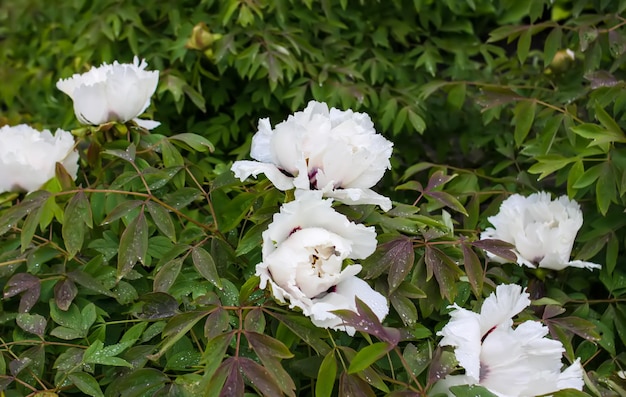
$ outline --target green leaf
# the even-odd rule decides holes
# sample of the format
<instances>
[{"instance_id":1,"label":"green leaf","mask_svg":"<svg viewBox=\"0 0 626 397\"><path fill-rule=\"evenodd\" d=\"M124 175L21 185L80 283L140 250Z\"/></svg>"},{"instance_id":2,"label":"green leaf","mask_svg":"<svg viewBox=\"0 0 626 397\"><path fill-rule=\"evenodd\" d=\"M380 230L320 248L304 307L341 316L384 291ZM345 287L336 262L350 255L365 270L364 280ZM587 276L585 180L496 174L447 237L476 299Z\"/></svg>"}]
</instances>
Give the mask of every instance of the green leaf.
<instances>
[{"instance_id":1,"label":"green leaf","mask_svg":"<svg viewBox=\"0 0 626 397\"><path fill-rule=\"evenodd\" d=\"M98 383L95 378L91 375L87 373L83 372L75 372L68 374L69 380L82 392L89 396L96 397L104 397L104 396Z\"/></svg>"},{"instance_id":2,"label":"green leaf","mask_svg":"<svg viewBox=\"0 0 626 397\"><path fill-rule=\"evenodd\" d=\"M455 109L460 109L463 105L465 101L466 93L466 83L460 83L454 85L448 93L447 101L450 106Z\"/></svg>"},{"instance_id":3,"label":"green leaf","mask_svg":"<svg viewBox=\"0 0 626 397\"><path fill-rule=\"evenodd\" d=\"M537 180L541 180L547 176L565 167L570 163L575 161L578 159L575 157L564 157L558 154L550 154L548 155L544 155L536 156L535 159L538 162L529 167L528 172L532 174L540 174Z\"/></svg>"},{"instance_id":4,"label":"green leaf","mask_svg":"<svg viewBox=\"0 0 626 397\"><path fill-rule=\"evenodd\" d=\"M517 55L520 62L522 64L524 63L528 55L530 49L532 34L532 30L527 28L520 36L518 40L517 49Z\"/></svg>"},{"instance_id":5,"label":"green leaf","mask_svg":"<svg viewBox=\"0 0 626 397\"><path fill-rule=\"evenodd\" d=\"M421 116L409 109L408 112L408 119L412 126L418 133L423 134L426 128L426 124L424 120Z\"/></svg>"},{"instance_id":6,"label":"green leaf","mask_svg":"<svg viewBox=\"0 0 626 397\"><path fill-rule=\"evenodd\" d=\"M317 380L315 384L315 397L330 397L332 394L337 374L337 363L334 351L330 351L323 360L319 368L318 373Z\"/></svg>"},{"instance_id":7,"label":"green leaf","mask_svg":"<svg viewBox=\"0 0 626 397\"><path fill-rule=\"evenodd\" d=\"M102 153L116 157L132 163L135 159L136 153L136 146L132 143L130 143L126 150L115 149L103 150Z\"/></svg>"},{"instance_id":8,"label":"green leaf","mask_svg":"<svg viewBox=\"0 0 626 397\"><path fill-rule=\"evenodd\" d=\"M162 206L152 201L147 201L146 206L155 224L160 231L173 242L176 242L176 236L174 223L168 211Z\"/></svg>"},{"instance_id":9,"label":"green leaf","mask_svg":"<svg viewBox=\"0 0 626 397\"><path fill-rule=\"evenodd\" d=\"M353 374L361 371L371 366L378 360L387 354L394 346L384 342L378 342L361 349L351 361L348 369L348 373Z\"/></svg>"},{"instance_id":10,"label":"green leaf","mask_svg":"<svg viewBox=\"0 0 626 397\"><path fill-rule=\"evenodd\" d=\"M595 116L598 121L609 131L616 136L620 136L624 139L626 139L626 136L617 123L599 104L596 104L595 109Z\"/></svg>"},{"instance_id":11,"label":"green leaf","mask_svg":"<svg viewBox=\"0 0 626 397\"><path fill-rule=\"evenodd\" d=\"M174 141L183 142L196 151L201 152L207 152L205 151L213 152L215 149L213 145L210 141L203 137L199 135L191 133L182 133L169 137L169 139Z\"/></svg>"},{"instance_id":12,"label":"green leaf","mask_svg":"<svg viewBox=\"0 0 626 397\"><path fill-rule=\"evenodd\" d=\"M200 247L197 247L192 250L192 259L194 266L200 275L209 281L219 289L222 290L223 286L220 278L213 258L207 251Z\"/></svg>"},{"instance_id":13,"label":"green leaf","mask_svg":"<svg viewBox=\"0 0 626 397\"><path fill-rule=\"evenodd\" d=\"M626 143L626 137L622 132L613 130L608 130L596 124L585 123L577 126L571 127L571 130L578 135L591 140L589 147L602 145L608 143L613 142Z\"/></svg>"},{"instance_id":14,"label":"green leaf","mask_svg":"<svg viewBox=\"0 0 626 397\"><path fill-rule=\"evenodd\" d=\"M497 397L497 396L484 387L479 385L461 385L457 386L451 386L450 391L457 397Z\"/></svg>"},{"instance_id":15,"label":"green leaf","mask_svg":"<svg viewBox=\"0 0 626 397\"><path fill-rule=\"evenodd\" d=\"M536 110L536 102L533 100L523 100L518 102L514 109L514 118L513 120L515 125L514 136L515 142L517 147L520 147L526 138L533 124Z\"/></svg>"},{"instance_id":16,"label":"green leaf","mask_svg":"<svg viewBox=\"0 0 626 397\"><path fill-rule=\"evenodd\" d=\"M573 184L573 188L580 189L589 186L595 182L601 174L603 170L603 164L598 164L593 166L584 172Z\"/></svg>"},{"instance_id":17,"label":"green leaf","mask_svg":"<svg viewBox=\"0 0 626 397\"><path fill-rule=\"evenodd\" d=\"M137 217L132 220L122 234L120 239L117 268L117 279L120 280L129 273L138 261L142 263L145 261L148 247L148 226L143 212L140 212Z\"/></svg>"},{"instance_id":18,"label":"green leaf","mask_svg":"<svg viewBox=\"0 0 626 397\"><path fill-rule=\"evenodd\" d=\"M204 365L205 376L210 379L217 369L224 358L231 341L234 335L234 331L218 335L208 341L204 352L202 362Z\"/></svg>"},{"instance_id":19,"label":"green leaf","mask_svg":"<svg viewBox=\"0 0 626 397\"><path fill-rule=\"evenodd\" d=\"M101 225L109 224L113 222L130 213L134 209L138 207L144 203L144 201L138 200L130 200L128 201L123 201L112 210L101 223Z\"/></svg>"},{"instance_id":20,"label":"green leaf","mask_svg":"<svg viewBox=\"0 0 626 397\"><path fill-rule=\"evenodd\" d=\"M179 274L181 270L183 262L183 258L176 258L169 261L162 266L157 273L154 278L153 287L153 291L158 292L168 292L169 289L175 281Z\"/></svg>"},{"instance_id":21,"label":"green leaf","mask_svg":"<svg viewBox=\"0 0 626 397\"><path fill-rule=\"evenodd\" d=\"M39 209L46 201L50 197L50 193L46 191L37 191L27 195L21 203L10 208L4 212L0 218L0 236L4 235L7 232L13 227L16 226L17 222L34 210Z\"/></svg>"},{"instance_id":22,"label":"green leaf","mask_svg":"<svg viewBox=\"0 0 626 397\"><path fill-rule=\"evenodd\" d=\"M22 228L20 237L21 247L22 254L29 246L32 240L38 224L40 220L45 209L45 206L42 206L35 210L36 211L32 211L27 215Z\"/></svg>"},{"instance_id":23,"label":"green leaf","mask_svg":"<svg viewBox=\"0 0 626 397\"><path fill-rule=\"evenodd\" d=\"M544 67L547 67L553 61L554 57L558 51L562 48L562 29L559 27L552 29L546 38L544 45Z\"/></svg>"}]
</instances>

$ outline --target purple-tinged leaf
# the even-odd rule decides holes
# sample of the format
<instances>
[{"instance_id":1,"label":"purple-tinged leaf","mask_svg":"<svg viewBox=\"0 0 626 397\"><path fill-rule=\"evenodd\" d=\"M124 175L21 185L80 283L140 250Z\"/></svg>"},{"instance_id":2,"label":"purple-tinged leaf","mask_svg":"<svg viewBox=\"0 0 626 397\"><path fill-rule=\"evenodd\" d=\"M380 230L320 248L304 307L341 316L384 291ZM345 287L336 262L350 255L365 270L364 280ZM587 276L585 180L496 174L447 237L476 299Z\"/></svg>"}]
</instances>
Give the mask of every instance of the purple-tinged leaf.
<instances>
[{"instance_id":1,"label":"purple-tinged leaf","mask_svg":"<svg viewBox=\"0 0 626 397\"><path fill-rule=\"evenodd\" d=\"M428 384L431 385L438 381L443 379L453 371L457 365L457 361L455 356L452 352L445 350L438 346L435 351L429 368L428 379Z\"/></svg>"},{"instance_id":2,"label":"purple-tinged leaf","mask_svg":"<svg viewBox=\"0 0 626 397\"><path fill-rule=\"evenodd\" d=\"M413 267L414 263L415 255L411 239L403 236L399 238L384 244L384 250L386 251L382 259L386 262L389 264L385 264L381 266L389 266L388 280L390 293L394 291L406 278Z\"/></svg>"},{"instance_id":3,"label":"purple-tinged leaf","mask_svg":"<svg viewBox=\"0 0 626 397\"><path fill-rule=\"evenodd\" d=\"M26 273L17 273L6 283L4 295L5 298L12 297L22 292L18 312L23 313L28 312L36 303L40 297L41 286L39 278Z\"/></svg>"},{"instance_id":4,"label":"purple-tinged leaf","mask_svg":"<svg viewBox=\"0 0 626 397\"><path fill-rule=\"evenodd\" d=\"M67 311L76 296L78 291L76 286L72 280L68 278L56 282L54 289L55 302L60 309L64 311Z\"/></svg>"},{"instance_id":5,"label":"purple-tinged leaf","mask_svg":"<svg viewBox=\"0 0 626 397\"><path fill-rule=\"evenodd\" d=\"M599 70L600 71L591 72L584 75L584 78L589 81L592 89L596 89L602 87L611 87L617 85L620 81L617 80L612 74L607 71Z\"/></svg>"},{"instance_id":6,"label":"purple-tinged leaf","mask_svg":"<svg viewBox=\"0 0 626 397\"><path fill-rule=\"evenodd\" d=\"M476 241L472 242L471 245L482 249L491 253L508 261L513 263L517 262L517 258L516 254L511 250L516 249L514 245L504 241L495 239L483 239Z\"/></svg>"},{"instance_id":7,"label":"purple-tinged leaf","mask_svg":"<svg viewBox=\"0 0 626 397\"><path fill-rule=\"evenodd\" d=\"M375 397L375 393L368 384L357 376L348 374L344 372L340 375L339 390L339 396L344 397Z\"/></svg>"},{"instance_id":8,"label":"purple-tinged leaf","mask_svg":"<svg viewBox=\"0 0 626 397\"><path fill-rule=\"evenodd\" d=\"M253 349L261 359L266 358L283 359L292 358L294 355L290 352L289 348L280 341L267 335L259 333L244 331L245 336Z\"/></svg>"},{"instance_id":9,"label":"purple-tinged leaf","mask_svg":"<svg viewBox=\"0 0 626 397\"><path fill-rule=\"evenodd\" d=\"M474 295L478 297L482 296L483 281L484 275L484 270L478 257L469 244L463 241L462 248L464 268Z\"/></svg>"},{"instance_id":10,"label":"purple-tinged leaf","mask_svg":"<svg viewBox=\"0 0 626 397\"><path fill-rule=\"evenodd\" d=\"M283 394L281 389L275 381L268 370L250 359L246 358L240 358L238 359L241 370L254 387L260 391L263 396L280 396Z\"/></svg>"},{"instance_id":11,"label":"purple-tinged leaf","mask_svg":"<svg viewBox=\"0 0 626 397\"><path fill-rule=\"evenodd\" d=\"M462 204L455 197L450 194L446 192L440 191L431 191L426 193L427 196L431 197L443 205L456 211L463 214L463 215L468 216L468 213Z\"/></svg>"},{"instance_id":12,"label":"purple-tinged leaf","mask_svg":"<svg viewBox=\"0 0 626 397\"><path fill-rule=\"evenodd\" d=\"M381 340L396 346L401 337L400 331L394 328L384 327L378 318L369 307L361 300L357 297L355 297L357 312L354 312L350 310L335 310L331 312L342 319L345 325L350 326L361 332L376 336Z\"/></svg>"},{"instance_id":13,"label":"purple-tinged leaf","mask_svg":"<svg viewBox=\"0 0 626 397\"><path fill-rule=\"evenodd\" d=\"M426 187L425 192L429 192L438 187L446 183L455 177L453 176L445 175L442 170L437 170L439 171L434 172L430 178Z\"/></svg>"},{"instance_id":14,"label":"purple-tinged leaf","mask_svg":"<svg viewBox=\"0 0 626 397\"><path fill-rule=\"evenodd\" d=\"M183 258L176 258L169 261L162 266L157 273L154 278L153 285L153 292L168 292L169 288L173 285L181 270L183 262Z\"/></svg>"},{"instance_id":15,"label":"purple-tinged leaf","mask_svg":"<svg viewBox=\"0 0 626 397\"><path fill-rule=\"evenodd\" d=\"M453 302L457 292L456 281L462 273L457 264L441 250L432 246L428 245L425 252L425 262L428 268L428 272L434 274L436 280L439 286L440 292L442 297L447 299L449 302Z\"/></svg>"},{"instance_id":16,"label":"purple-tinged leaf","mask_svg":"<svg viewBox=\"0 0 626 397\"><path fill-rule=\"evenodd\" d=\"M21 313L17 315L16 320L17 325L24 331L43 337L47 323L46 319L42 316L38 314Z\"/></svg>"},{"instance_id":17,"label":"purple-tinged leaf","mask_svg":"<svg viewBox=\"0 0 626 397\"><path fill-rule=\"evenodd\" d=\"M17 273L9 280L5 286L4 297L6 299L14 296L20 293L40 285L40 280L36 277L27 273Z\"/></svg>"},{"instance_id":18,"label":"purple-tinged leaf","mask_svg":"<svg viewBox=\"0 0 626 397\"><path fill-rule=\"evenodd\" d=\"M256 308L249 311L246 315L244 321L244 330L254 332L261 334L263 333L265 328L266 322L263 312L262 308Z\"/></svg>"},{"instance_id":19,"label":"purple-tinged leaf","mask_svg":"<svg viewBox=\"0 0 626 397\"><path fill-rule=\"evenodd\" d=\"M27 357L23 357L12 360L9 364L9 370L12 376L16 376L25 369L32 364L33 360L31 358Z\"/></svg>"},{"instance_id":20,"label":"purple-tinged leaf","mask_svg":"<svg viewBox=\"0 0 626 397\"><path fill-rule=\"evenodd\" d=\"M592 342L596 342L600 340L601 336L597 329L596 325L592 322L581 318L572 316L567 317L555 318L549 320L549 323L557 325L575 334Z\"/></svg>"},{"instance_id":21,"label":"purple-tinged leaf","mask_svg":"<svg viewBox=\"0 0 626 397\"><path fill-rule=\"evenodd\" d=\"M219 397L243 397L244 395L245 384L239 367L238 359L234 358L230 358L224 362L223 366L229 365L227 378L222 387Z\"/></svg>"},{"instance_id":22,"label":"purple-tinged leaf","mask_svg":"<svg viewBox=\"0 0 626 397\"><path fill-rule=\"evenodd\" d=\"M211 339L219 335L228 330L229 326L229 317L228 312L221 307L218 307L208 316L205 322L204 331L205 336L207 339Z\"/></svg>"}]
</instances>

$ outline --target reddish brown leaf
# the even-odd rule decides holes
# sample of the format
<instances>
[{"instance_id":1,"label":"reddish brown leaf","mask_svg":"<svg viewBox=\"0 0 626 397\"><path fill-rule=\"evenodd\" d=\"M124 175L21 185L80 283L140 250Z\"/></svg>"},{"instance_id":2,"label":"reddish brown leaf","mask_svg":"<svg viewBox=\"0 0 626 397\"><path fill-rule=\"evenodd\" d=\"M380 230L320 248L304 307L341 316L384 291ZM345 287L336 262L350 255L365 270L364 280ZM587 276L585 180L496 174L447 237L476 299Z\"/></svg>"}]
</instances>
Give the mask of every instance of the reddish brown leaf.
<instances>
[{"instance_id":1,"label":"reddish brown leaf","mask_svg":"<svg viewBox=\"0 0 626 397\"><path fill-rule=\"evenodd\" d=\"M60 281L56 283L54 289L55 301L58 307L63 311L67 311L76 296L78 291L76 286L71 279L67 278Z\"/></svg>"}]
</instances>

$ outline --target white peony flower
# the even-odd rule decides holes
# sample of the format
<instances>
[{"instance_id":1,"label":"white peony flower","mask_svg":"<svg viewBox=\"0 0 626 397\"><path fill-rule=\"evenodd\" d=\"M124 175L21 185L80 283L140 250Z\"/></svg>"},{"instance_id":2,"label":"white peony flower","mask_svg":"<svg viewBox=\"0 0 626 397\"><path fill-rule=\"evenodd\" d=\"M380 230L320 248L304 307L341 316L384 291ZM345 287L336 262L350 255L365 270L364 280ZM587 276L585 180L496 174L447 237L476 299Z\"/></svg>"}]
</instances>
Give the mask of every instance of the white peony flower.
<instances>
[{"instance_id":1,"label":"white peony flower","mask_svg":"<svg viewBox=\"0 0 626 397\"><path fill-rule=\"evenodd\" d=\"M481 385L497 395L504 397L528 397L552 393L562 389L571 388L582 390L583 384L583 370L579 359L562 372L562 354L565 350L560 342L545 337L549 329L537 321L526 321L514 328L512 318L530 304L529 294L523 291L519 285L498 285L494 292L483 303L480 314L452 305L451 320L437 335L443 336L440 346L454 346L456 359L465 370L465 375L450 375L435 385L431 394L446 392L452 397L449 387L457 385Z\"/></svg>"},{"instance_id":2,"label":"white peony flower","mask_svg":"<svg viewBox=\"0 0 626 397\"><path fill-rule=\"evenodd\" d=\"M371 190L389 168L393 144L375 131L372 121L367 114L355 112L351 110L343 111L333 108L329 109L325 103L311 101L305 109L290 116L272 130L269 119L261 119L252 141L251 155L256 161L236 161L231 169L242 181L249 177L264 173L271 182L280 190L299 189L316 189L324 191L324 197L331 197L348 204L376 204L386 211L391 208L391 200Z\"/></svg>"},{"instance_id":3,"label":"white peony flower","mask_svg":"<svg viewBox=\"0 0 626 397\"><path fill-rule=\"evenodd\" d=\"M486 229L481 235L480 239L498 239L515 245L515 252L518 258L517 263L533 268L537 267L557 270L561 270L568 266L591 269L602 267L597 264L578 260L570 261L571 252L576 235L583 222L582 212L578 203L564 196L552 201L548 192L539 192L526 197L515 194L503 201L498 214L487 219L495 227ZM504 259L488 253L490 257L499 262L504 263Z\"/></svg>"},{"instance_id":4,"label":"white peony flower","mask_svg":"<svg viewBox=\"0 0 626 397\"><path fill-rule=\"evenodd\" d=\"M146 71L147 64L144 59L139 64L139 59L135 56L132 64L120 64L116 61L111 65L105 63L98 67L92 67L88 72L81 74L75 74L70 78L58 80L56 87L72 98L74 106L75 115L82 124L97 125L115 121L124 123L132 119L143 128L150 129L157 127L160 123L150 120L141 120L136 118L147 109L150 103L150 98L154 93L157 87L159 75L159 71Z\"/></svg>"},{"instance_id":5,"label":"white peony flower","mask_svg":"<svg viewBox=\"0 0 626 397\"><path fill-rule=\"evenodd\" d=\"M22 124L13 127L7 126L0 127L0 193L11 191L23 191L30 192L38 189L49 180L55 176L55 166L57 162L62 163L68 173L75 179L78 171L78 154L74 149L74 137L68 132L57 128L54 135L48 130L38 131L27 125Z\"/></svg>"},{"instance_id":6,"label":"white peony flower","mask_svg":"<svg viewBox=\"0 0 626 397\"><path fill-rule=\"evenodd\" d=\"M256 265L256 273L260 278L260 288L265 289L269 283L274 297L281 302L289 301L290 308L299 307L316 326L343 330L352 335L356 332L353 327L345 326L340 318L330 312L334 310L345 309L356 311L355 297L358 297L368 305L381 321L387 315L389 308L385 298L357 276L361 269L359 264L344 265L344 259L364 259L374 252L377 243L374 228L354 223L331 207L332 199L323 200L321 191L301 191L296 193L296 200L283 205L263 235L263 262Z\"/></svg>"}]
</instances>

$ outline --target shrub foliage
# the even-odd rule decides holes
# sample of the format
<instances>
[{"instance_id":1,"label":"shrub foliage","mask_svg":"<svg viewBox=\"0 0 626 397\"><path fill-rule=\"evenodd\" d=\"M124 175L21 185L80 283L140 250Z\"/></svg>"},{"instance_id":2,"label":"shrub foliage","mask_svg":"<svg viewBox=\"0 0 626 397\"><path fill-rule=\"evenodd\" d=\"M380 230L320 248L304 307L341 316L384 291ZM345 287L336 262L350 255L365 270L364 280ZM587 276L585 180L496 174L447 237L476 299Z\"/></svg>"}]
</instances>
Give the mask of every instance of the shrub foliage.
<instances>
[{"instance_id":1,"label":"shrub foliage","mask_svg":"<svg viewBox=\"0 0 626 397\"><path fill-rule=\"evenodd\" d=\"M81 170L75 183L61 171L42 190L28 194L0 194L0 286L0 389L8 396L167 396L328 396L423 395L456 365L451 350L438 347L437 331L448 321L448 304L474 308L500 283L526 285L535 305L522 316L541 320L564 346L566 362L581 356L586 372L584 392L562 391L555 395L626 396L623 368L626 364L626 273L624 261L626 186L625 115L626 1L408 0L376 1L215 0L166 2L151 0L69 0L53 6L44 0L21 0L0 3L0 124L28 123L39 127L72 129L77 136L100 134L98 151L81 147ZM379 131L395 144L391 169L376 190L393 198L395 207L385 214L372 206L335 206L352 220L377 227L379 248L363 264L362 276L390 300L390 314L381 325L365 306L343 318L359 330L355 337L315 327L306 317L275 302L268 291L259 290L254 266L261 261L261 235L289 194L277 190L265 179L240 183L229 170L234 160L249 158L250 143L259 118L270 117L274 124L312 99L370 114ZM569 269L558 272L487 261L484 250L510 257L507 245L477 239L507 195L541 190L568 195L581 203L586 219L574 249L574 258L603 264L600 271ZM110 124L91 129L77 125L70 100L54 88L56 81L104 62L129 62L134 54L146 59L152 69L161 71L159 86L148 114L163 125L147 135L132 125ZM457 396L489 395L488 390L458 388Z\"/></svg>"}]
</instances>

